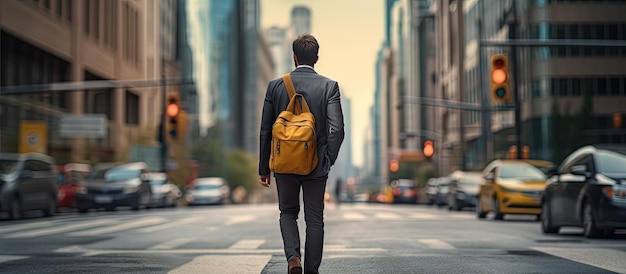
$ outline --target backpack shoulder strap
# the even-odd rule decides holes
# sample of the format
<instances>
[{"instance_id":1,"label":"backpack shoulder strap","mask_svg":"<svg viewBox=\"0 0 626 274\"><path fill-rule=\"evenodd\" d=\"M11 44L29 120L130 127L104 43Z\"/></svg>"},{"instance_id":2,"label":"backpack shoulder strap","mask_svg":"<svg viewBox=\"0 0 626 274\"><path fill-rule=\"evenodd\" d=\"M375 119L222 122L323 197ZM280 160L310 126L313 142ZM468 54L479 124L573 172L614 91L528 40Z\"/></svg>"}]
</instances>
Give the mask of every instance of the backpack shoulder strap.
<instances>
[{"instance_id":1,"label":"backpack shoulder strap","mask_svg":"<svg viewBox=\"0 0 626 274\"><path fill-rule=\"evenodd\" d=\"M290 73L286 73L288 74L284 74L282 78L284 83L290 100L294 97L296 93L295 88L292 81Z\"/></svg>"}]
</instances>

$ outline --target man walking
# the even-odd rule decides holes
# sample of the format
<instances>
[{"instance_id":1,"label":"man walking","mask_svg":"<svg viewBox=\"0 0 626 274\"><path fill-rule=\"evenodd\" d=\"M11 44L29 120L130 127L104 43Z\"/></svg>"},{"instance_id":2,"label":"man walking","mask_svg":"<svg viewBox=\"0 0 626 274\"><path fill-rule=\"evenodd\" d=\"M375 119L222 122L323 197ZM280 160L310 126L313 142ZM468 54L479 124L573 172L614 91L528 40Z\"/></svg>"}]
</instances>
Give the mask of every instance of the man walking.
<instances>
[{"instance_id":1,"label":"man walking","mask_svg":"<svg viewBox=\"0 0 626 274\"><path fill-rule=\"evenodd\" d=\"M344 125L338 83L316 73L314 67L318 60L319 43L311 34L304 34L295 39L292 44L294 64L297 68L290 73L296 92L303 95L315 119L318 160L317 167L308 175L283 174L275 173L279 201L280 219L280 226L289 273L302 273L300 240L297 220L300 209L300 188L303 194L306 229L304 268L304 273L317 273L322 259L324 235L324 223L323 219L324 199L328 174L338 155L339 150L344 138ZM283 78L271 80L268 85L262 113L260 136L260 150L259 181L262 186L269 187L270 183L270 169L269 165L272 139L272 130L274 122L280 113L285 110L290 101Z\"/></svg>"}]
</instances>

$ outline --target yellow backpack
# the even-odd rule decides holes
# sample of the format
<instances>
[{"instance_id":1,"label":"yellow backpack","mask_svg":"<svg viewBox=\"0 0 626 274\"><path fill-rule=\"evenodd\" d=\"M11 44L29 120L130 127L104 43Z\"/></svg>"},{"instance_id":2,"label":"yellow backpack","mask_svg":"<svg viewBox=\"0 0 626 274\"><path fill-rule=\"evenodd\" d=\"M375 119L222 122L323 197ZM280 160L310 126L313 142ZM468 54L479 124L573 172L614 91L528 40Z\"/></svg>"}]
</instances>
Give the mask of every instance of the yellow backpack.
<instances>
[{"instance_id":1,"label":"yellow backpack","mask_svg":"<svg viewBox=\"0 0 626 274\"><path fill-rule=\"evenodd\" d=\"M272 142L271 147L270 170L275 173L286 174L309 175L316 167L318 162L317 147L317 141L315 133L315 119L309 108L307 103L303 95L296 93L290 74L284 74L283 79L290 101L286 109L280 113L275 122L272 129Z\"/></svg>"}]
</instances>

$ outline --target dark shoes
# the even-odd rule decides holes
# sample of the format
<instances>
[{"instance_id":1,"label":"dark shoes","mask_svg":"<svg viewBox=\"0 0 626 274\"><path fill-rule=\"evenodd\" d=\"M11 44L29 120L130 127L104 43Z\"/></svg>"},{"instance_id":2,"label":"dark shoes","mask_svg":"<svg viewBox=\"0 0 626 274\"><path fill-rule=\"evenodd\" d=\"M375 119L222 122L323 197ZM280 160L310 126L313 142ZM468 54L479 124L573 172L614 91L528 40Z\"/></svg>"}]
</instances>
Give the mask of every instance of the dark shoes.
<instances>
[{"instance_id":1,"label":"dark shoes","mask_svg":"<svg viewBox=\"0 0 626 274\"><path fill-rule=\"evenodd\" d=\"M302 268L300 259L297 257L292 257L288 262L288 274L302 274Z\"/></svg>"}]
</instances>

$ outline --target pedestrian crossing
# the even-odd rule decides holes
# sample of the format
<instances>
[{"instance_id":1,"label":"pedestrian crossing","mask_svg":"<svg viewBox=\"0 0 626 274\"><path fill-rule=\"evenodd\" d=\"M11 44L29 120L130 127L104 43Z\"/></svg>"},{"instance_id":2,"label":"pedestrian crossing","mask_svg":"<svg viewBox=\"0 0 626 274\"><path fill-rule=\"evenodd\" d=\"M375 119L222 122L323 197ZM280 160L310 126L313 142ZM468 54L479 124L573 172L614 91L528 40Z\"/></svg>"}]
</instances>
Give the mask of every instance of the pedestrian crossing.
<instances>
[{"instance_id":1,"label":"pedestrian crossing","mask_svg":"<svg viewBox=\"0 0 626 274\"><path fill-rule=\"evenodd\" d=\"M172 219L161 216L150 216L137 218L104 216L100 218L95 218L49 221L39 221L22 224L11 224L0 227L0 239L21 239L57 235L61 234L71 237L84 237L108 235L130 231L141 233L156 233L185 226L197 224L204 222L206 218L199 216L192 216L179 219ZM363 221L412 221L463 220L476 219L472 213L452 213L438 214L423 212L399 212L385 211L373 212L354 210L339 210L325 213L326 222L343 221L356 222ZM259 217L249 214L231 216L218 223L206 224L200 228L210 232L231 226L236 226L256 221Z\"/></svg>"}]
</instances>

